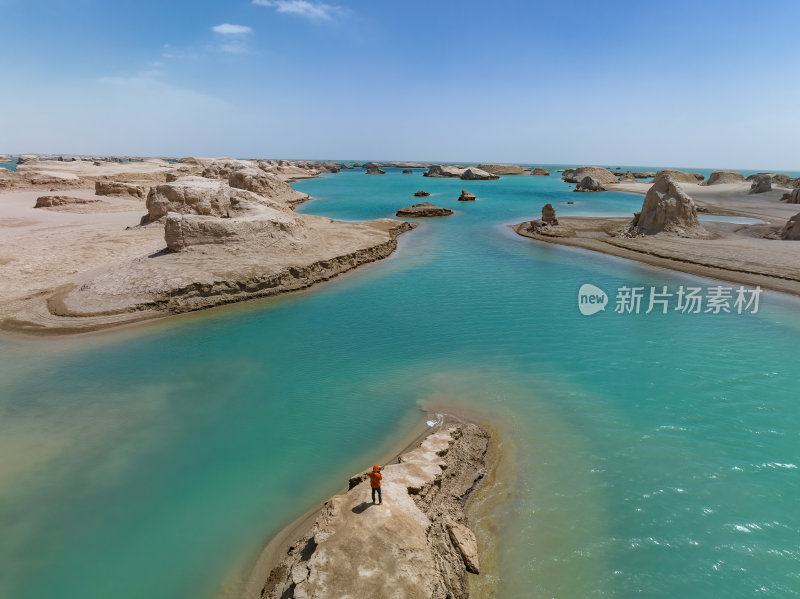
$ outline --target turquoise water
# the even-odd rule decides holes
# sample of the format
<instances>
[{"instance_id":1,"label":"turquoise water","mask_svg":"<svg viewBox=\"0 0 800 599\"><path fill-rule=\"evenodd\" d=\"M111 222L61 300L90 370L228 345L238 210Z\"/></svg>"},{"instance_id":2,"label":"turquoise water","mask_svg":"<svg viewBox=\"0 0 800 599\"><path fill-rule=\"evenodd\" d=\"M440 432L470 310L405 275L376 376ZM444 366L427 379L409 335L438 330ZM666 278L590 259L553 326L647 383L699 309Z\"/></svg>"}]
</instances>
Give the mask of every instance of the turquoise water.
<instances>
[{"instance_id":1,"label":"turquoise water","mask_svg":"<svg viewBox=\"0 0 800 599\"><path fill-rule=\"evenodd\" d=\"M12 171L16 170L17 163L17 159L15 159L10 162L0 162L0 168L4 168Z\"/></svg>"},{"instance_id":2,"label":"turquoise water","mask_svg":"<svg viewBox=\"0 0 800 599\"><path fill-rule=\"evenodd\" d=\"M800 597L800 412L796 405L798 301L764 293L759 314L580 315L576 303L577 289L588 281L610 292L622 285L704 285L708 282L588 252L533 243L503 226L538 215L543 203L552 202L560 215L629 214L641 206L641 197L623 193L575 194L555 177L509 177L482 183L391 173L383 177L348 171L295 185L319 200L301 206L300 211L353 220L390 216L422 188L434 194L427 200L456 210L455 216L425 222L403 238L397 255L308 292L175 319L165 324L76 339L0 342L0 598L36 599L56 593L64 599L209 598L236 588L257 550L278 528L342 487L344 481L419 422L424 406L446 404L480 409L504 421L518 470L510 500L495 513L499 534L499 597ZM455 201L462 187L479 196L474 204Z\"/></svg>"}]
</instances>

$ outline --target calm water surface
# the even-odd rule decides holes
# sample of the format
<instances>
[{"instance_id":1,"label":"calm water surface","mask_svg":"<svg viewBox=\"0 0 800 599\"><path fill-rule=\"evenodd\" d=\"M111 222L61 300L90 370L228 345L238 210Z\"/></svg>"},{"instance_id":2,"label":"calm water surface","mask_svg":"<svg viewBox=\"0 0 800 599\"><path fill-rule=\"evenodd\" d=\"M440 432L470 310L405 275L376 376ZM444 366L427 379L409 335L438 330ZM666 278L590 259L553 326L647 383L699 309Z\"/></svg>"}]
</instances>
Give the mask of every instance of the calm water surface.
<instances>
[{"instance_id":1,"label":"calm water surface","mask_svg":"<svg viewBox=\"0 0 800 599\"><path fill-rule=\"evenodd\" d=\"M622 285L707 285L705 281L581 251L540 244L514 235L505 225L537 216L543 204L551 201L560 215L629 214L641 207L641 197L623 193L575 194L557 178L519 176L484 182L424 178L392 171L383 177L348 171L295 185L318 199L300 210L351 221L390 216L422 188L434 194L427 200L457 210L453 217L428 221L402 239L400 251L388 260L304 293L176 319L166 324L82 338L36 341L0 339L0 598L37 599L57 593L61 599L208 599L235 588L259 546L284 524L342 487L344 480L420 422L425 405L447 403L502 417L518 468L510 500L498 510L500 597L800 597L800 412L797 405L799 303L777 294L763 294L758 315L615 314L612 309L586 318L576 310L577 288L588 281L611 293ZM463 187L479 196L474 204L455 201Z\"/></svg>"}]
</instances>

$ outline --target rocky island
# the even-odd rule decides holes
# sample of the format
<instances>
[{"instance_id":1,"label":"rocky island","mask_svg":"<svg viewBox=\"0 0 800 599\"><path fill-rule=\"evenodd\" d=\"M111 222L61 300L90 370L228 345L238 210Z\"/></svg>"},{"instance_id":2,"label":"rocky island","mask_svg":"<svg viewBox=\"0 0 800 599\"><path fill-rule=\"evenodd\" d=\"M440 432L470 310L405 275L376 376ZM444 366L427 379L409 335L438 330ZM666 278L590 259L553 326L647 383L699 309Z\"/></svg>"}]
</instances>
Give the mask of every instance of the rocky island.
<instances>
[{"instance_id":1,"label":"rocky island","mask_svg":"<svg viewBox=\"0 0 800 599\"><path fill-rule=\"evenodd\" d=\"M446 599L465 599L469 596L468 577L480 573L478 545L465 514L465 505L487 472L486 458L490 443L488 433L477 425L448 418L412 449L401 454L395 462L383 468L383 504L372 504L366 472L351 477L348 491L327 501L309 528L290 540L282 555L264 568L265 581L259 595L267 599L301 598L318 599L337 599L343 597L392 597Z\"/></svg>"},{"instance_id":2,"label":"rocky island","mask_svg":"<svg viewBox=\"0 0 800 599\"><path fill-rule=\"evenodd\" d=\"M452 210L435 205L428 202L422 202L424 203L417 204L403 208L397 211L396 216L407 218L437 217L448 216L453 214Z\"/></svg>"}]
</instances>

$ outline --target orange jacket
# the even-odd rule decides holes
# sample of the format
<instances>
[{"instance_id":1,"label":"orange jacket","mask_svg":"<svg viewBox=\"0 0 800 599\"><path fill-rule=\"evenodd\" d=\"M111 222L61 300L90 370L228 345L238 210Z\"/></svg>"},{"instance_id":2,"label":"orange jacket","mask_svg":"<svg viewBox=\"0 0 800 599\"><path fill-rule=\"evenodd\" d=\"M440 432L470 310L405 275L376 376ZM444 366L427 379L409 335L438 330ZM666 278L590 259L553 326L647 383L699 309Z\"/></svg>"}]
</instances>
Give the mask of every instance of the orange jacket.
<instances>
[{"instance_id":1,"label":"orange jacket","mask_svg":"<svg viewBox=\"0 0 800 599\"><path fill-rule=\"evenodd\" d=\"M381 488L381 483L382 475L379 470L381 469L377 465L373 467L373 471L369 472L371 488Z\"/></svg>"}]
</instances>

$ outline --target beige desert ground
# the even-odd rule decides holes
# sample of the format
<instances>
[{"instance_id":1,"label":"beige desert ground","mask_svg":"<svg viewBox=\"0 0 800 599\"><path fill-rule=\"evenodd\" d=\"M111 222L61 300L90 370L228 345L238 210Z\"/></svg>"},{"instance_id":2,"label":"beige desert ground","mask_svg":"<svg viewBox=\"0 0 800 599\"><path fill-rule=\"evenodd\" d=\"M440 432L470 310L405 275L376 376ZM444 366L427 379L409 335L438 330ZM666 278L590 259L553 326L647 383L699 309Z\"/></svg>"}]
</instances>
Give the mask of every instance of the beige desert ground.
<instances>
[{"instance_id":1,"label":"beige desert ground","mask_svg":"<svg viewBox=\"0 0 800 599\"><path fill-rule=\"evenodd\" d=\"M353 223L294 213L293 208L308 197L292 189L287 182L339 168L329 163L189 158L174 163L157 159L123 163L107 161L44 161L30 158L15 171L0 172L0 251L0 330L29 334L62 334L95 330L304 288L393 253L397 236L413 227L407 223L390 219Z\"/></svg>"},{"instance_id":2,"label":"beige desert ground","mask_svg":"<svg viewBox=\"0 0 800 599\"><path fill-rule=\"evenodd\" d=\"M698 182L695 177L673 171L658 176L654 181L669 176L674 184L672 190L654 188L654 183L594 181L590 186L599 183L607 189L648 195L638 219L649 219L659 224L648 231L631 231L632 218L558 218L555 225L538 220L519 224L514 228L519 234L540 241L582 248L710 278L800 295L800 246L793 220L800 211L800 205L796 204L800 189L790 186L772 185L770 191L753 192L754 182L739 177L711 177L708 182ZM758 219L766 224L738 224L697 220L697 214ZM588 192L591 197L602 192Z\"/></svg>"}]
</instances>

